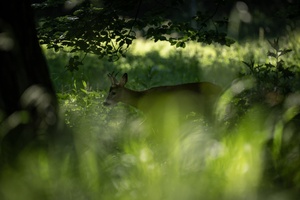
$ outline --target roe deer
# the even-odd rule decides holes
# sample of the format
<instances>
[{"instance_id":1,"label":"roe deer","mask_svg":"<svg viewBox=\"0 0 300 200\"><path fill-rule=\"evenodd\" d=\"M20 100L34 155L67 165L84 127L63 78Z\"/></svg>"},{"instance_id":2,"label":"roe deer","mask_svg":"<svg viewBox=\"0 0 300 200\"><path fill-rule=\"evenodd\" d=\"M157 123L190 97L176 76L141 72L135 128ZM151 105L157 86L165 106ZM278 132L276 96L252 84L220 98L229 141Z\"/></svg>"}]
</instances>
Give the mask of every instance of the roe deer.
<instances>
[{"instance_id":1,"label":"roe deer","mask_svg":"<svg viewBox=\"0 0 300 200\"><path fill-rule=\"evenodd\" d=\"M175 106L181 111L193 111L197 113L208 114L210 111L221 92L221 88L213 83L207 82L201 82L181 84L180 85L164 86L154 87L147 90L140 91L136 91L126 88L125 85L128 81L128 77L127 73L123 74L123 75L119 82L118 82L116 78L116 74L110 73L108 75L111 81L111 85L108 96L103 104L104 106L114 105L120 102L133 106L144 112L150 111L154 108L161 109L156 106L161 106L170 105Z\"/></svg>"}]
</instances>

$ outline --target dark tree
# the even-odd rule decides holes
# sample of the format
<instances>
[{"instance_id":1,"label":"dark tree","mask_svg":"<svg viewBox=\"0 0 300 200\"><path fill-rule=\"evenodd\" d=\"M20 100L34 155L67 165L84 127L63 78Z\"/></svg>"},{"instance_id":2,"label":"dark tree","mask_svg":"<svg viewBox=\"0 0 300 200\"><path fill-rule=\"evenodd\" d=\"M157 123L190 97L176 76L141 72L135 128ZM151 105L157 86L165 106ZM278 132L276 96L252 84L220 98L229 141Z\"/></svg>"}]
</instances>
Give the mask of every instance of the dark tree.
<instances>
[{"instance_id":1,"label":"dark tree","mask_svg":"<svg viewBox=\"0 0 300 200\"><path fill-rule=\"evenodd\" d=\"M37 36L31 4L29 0L23 1L14 0L10 1L0 1L0 61L1 65L0 70L0 118L1 122L0 131L0 147L1 161L13 160L20 151L24 147L42 135L46 135L57 123L57 103L54 90L50 78L46 61L41 50Z\"/></svg>"},{"instance_id":2,"label":"dark tree","mask_svg":"<svg viewBox=\"0 0 300 200\"><path fill-rule=\"evenodd\" d=\"M0 38L1 44L0 49L1 71L0 75L1 87L0 93L1 97L0 102L0 108L4 113L7 116L20 109L20 98L26 89L33 85L39 85L47 89L50 95L55 95L49 75L47 64L41 50L37 36L33 15L30 3L30 1L18 1L1 1L0 6L0 32L1 34Z\"/></svg>"}]
</instances>

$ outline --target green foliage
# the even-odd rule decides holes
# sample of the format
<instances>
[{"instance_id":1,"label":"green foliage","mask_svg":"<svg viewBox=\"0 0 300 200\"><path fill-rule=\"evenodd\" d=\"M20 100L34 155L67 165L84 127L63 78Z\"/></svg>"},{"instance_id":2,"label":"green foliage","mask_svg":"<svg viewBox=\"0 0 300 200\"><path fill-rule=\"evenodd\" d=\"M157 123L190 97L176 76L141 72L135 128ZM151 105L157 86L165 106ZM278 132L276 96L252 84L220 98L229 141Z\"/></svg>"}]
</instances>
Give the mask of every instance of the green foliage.
<instances>
[{"instance_id":1,"label":"green foliage","mask_svg":"<svg viewBox=\"0 0 300 200\"><path fill-rule=\"evenodd\" d=\"M138 34L145 38L157 41L167 41L174 46L184 48L187 42L192 41L209 44L215 42L229 46L233 44L233 40L226 38L226 34L223 30L227 22L226 19L214 21L213 18L217 10L211 15L203 15L200 11L193 17L194 21L197 26L192 25L191 19L187 19L188 22L180 22L167 17L163 6L159 6L162 8L152 10L147 8L141 16L139 14L140 10L149 4L149 8L153 4L149 1L144 2L140 1L126 1L126 4L122 1L104 1L98 4L93 4L88 1L82 3L78 3L69 14L53 17L45 16L39 18L39 22L38 33L41 44L46 44L48 48L54 49L55 51L64 50L68 51L72 53L81 52L98 55L99 60L106 56L109 61L116 61L121 57L125 57L128 49L136 38ZM45 9L56 7L60 2L56 3L52 3L35 4L35 8L41 13ZM71 71L78 70L79 64L75 64L74 57L70 59L67 69ZM181 6L183 2L177 0L176 3L172 2L172 6L176 5ZM210 23L214 24L213 28L209 27ZM172 10L177 8L173 7Z\"/></svg>"},{"instance_id":2,"label":"green foliage","mask_svg":"<svg viewBox=\"0 0 300 200\"><path fill-rule=\"evenodd\" d=\"M271 45L272 51L268 51L265 53L271 61L264 64L255 64L253 60L249 62L243 61L247 68L247 72L240 73L240 80L236 81L232 86L232 94L230 94L232 100L232 104L236 104L234 113L235 112L233 121L234 121L241 117L250 108L254 105L258 104L263 104L268 107L279 106L283 106L284 101L287 96L299 90L300 89L298 81L300 71L298 66L294 64L287 65L285 61L280 58L285 55L291 52L291 49L281 49L279 46L279 40L275 39L274 41L268 43Z\"/></svg>"},{"instance_id":3,"label":"green foliage","mask_svg":"<svg viewBox=\"0 0 300 200\"><path fill-rule=\"evenodd\" d=\"M59 99L60 99L60 104L66 109L65 114L66 123L71 127L74 127L75 120L70 119L73 115L70 116L69 113L77 113L79 117L80 116L86 116L88 115L87 110L90 110L91 105L94 109L99 109L100 111L98 104L100 98L103 94L101 96L101 93L94 91L89 91L89 89L87 83L83 80L81 84L77 84L77 80L74 80L73 88L72 92L68 93L59 93L57 94Z\"/></svg>"},{"instance_id":4,"label":"green foliage","mask_svg":"<svg viewBox=\"0 0 300 200\"><path fill-rule=\"evenodd\" d=\"M273 52L268 50L267 55L275 59L275 64L267 63L263 65L259 65L255 66L253 61L250 63L244 62L250 71L251 75L255 77L258 87L259 88L264 87L261 89L265 92L277 91L285 95L289 93L292 89L291 80L296 77L298 71L297 66L293 65L294 66L283 66L285 65L284 61L280 59L280 57L292 51L291 49L279 49L279 39L273 41L275 42L269 42L272 48L273 48Z\"/></svg>"},{"instance_id":5,"label":"green foliage","mask_svg":"<svg viewBox=\"0 0 300 200\"><path fill-rule=\"evenodd\" d=\"M294 154L293 151L297 148L300 141L299 134L299 130L296 124L299 124L299 111L300 106L299 101L299 66L294 64L288 65L286 60L282 60L282 57L292 53L291 49L280 48L279 41L277 38L272 42L268 41L273 51L267 51L267 56L273 61L263 64L254 65L254 61L249 62L244 62L249 70L243 74L241 78L233 83L231 87L224 93L221 105L227 109L218 108L224 112L221 114L228 128L239 126L242 121L249 115L258 104L262 107L258 111L266 114L265 119L263 122L267 124L269 131L269 138L266 138L263 150L265 155L264 166L262 173L264 178L263 183L271 181L275 187L282 188L291 187L296 188L300 185L298 183L299 172L297 169L300 165L299 158L292 157L299 153ZM251 121L256 119L247 119Z\"/></svg>"},{"instance_id":6,"label":"green foliage","mask_svg":"<svg viewBox=\"0 0 300 200\"><path fill-rule=\"evenodd\" d=\"M76 71L78 70L80 65L83 65L82 61L79 61L79 56L74 56L70 58L69 61L68 65L66 65L66 67L68 71L73 72L74 70Z\"/></svg>"}]
</instances>

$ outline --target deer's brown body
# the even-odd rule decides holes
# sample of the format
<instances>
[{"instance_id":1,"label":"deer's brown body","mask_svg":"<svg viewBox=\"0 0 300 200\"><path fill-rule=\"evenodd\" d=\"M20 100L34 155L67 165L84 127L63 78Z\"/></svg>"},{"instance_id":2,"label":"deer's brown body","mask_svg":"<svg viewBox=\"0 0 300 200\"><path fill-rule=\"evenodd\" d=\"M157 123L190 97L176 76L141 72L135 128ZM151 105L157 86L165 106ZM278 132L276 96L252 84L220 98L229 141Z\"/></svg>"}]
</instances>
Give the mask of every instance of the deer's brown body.
<instances>
[{"instance_id":1,"label":"deer's brown body","mask_svg":"<svg viewBox=\"0 0 300 200\"><path fill-rule=\"evenodd\" d=\"M109 74L112 84L110 88L109 93L104 103L105 106L114 105L119 102L121 102L133 106L145 112L148 112L155 108L162 109L167 105L172 105L174 109L178 109L181 111L192 111L205 113L209 111L214 104L215 101L221 92L221 88L218 86L209 82L188 83L179 85L167 86L154 87L150 89L142 91L135 91L124 87L128 80L128 76L125 72L120 81L118 82L113 74Z\"/></svg>"}]
</instances>

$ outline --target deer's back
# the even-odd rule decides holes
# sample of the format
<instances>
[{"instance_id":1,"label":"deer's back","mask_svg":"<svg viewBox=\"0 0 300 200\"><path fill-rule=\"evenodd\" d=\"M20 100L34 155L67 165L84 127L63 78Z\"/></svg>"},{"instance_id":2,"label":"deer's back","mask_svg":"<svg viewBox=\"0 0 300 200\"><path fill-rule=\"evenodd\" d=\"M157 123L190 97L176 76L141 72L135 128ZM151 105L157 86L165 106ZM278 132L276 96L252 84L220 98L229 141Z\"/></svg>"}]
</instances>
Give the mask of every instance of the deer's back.
<instances>
[{"instance_id":1,"label":"deer's back","mask_svg":"<svg viewBox=\"0 0 300 200\"><path fill-rule=\"evenodd\" d=\"M215 101L218 97L221 92L221 88L218 86L208 82L202 82L198 83L188 83L180 85L168 86L155 87L145 91L143 96L140 101L138 107L142 110L147 112L153 110L162 111L166 108L169 108L171 105L171 109L178 109L179 112L183 112L187 113L192 111L206 113L214 105Z\"/></svg>"}]
</instances>

